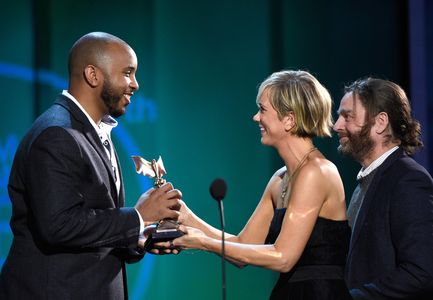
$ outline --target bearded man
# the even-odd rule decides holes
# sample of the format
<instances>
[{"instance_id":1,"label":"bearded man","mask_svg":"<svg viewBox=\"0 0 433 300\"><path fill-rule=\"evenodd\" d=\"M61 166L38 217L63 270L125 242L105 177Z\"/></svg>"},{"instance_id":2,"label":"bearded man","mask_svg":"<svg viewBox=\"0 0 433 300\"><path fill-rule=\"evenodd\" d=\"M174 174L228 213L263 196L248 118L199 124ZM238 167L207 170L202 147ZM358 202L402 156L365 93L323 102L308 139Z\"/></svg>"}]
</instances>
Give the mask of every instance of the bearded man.
<instances>
[{"instance_id":1,"label":"bearded man","mask_svg":"<svg viewBox=\"0 0 433 300\"><path fill-rule=\"evenodd\" d=\"M357 178L359 183L354 192L348 210L349 222L352 228L352 233L345 274L345 279L353 299L413 299L422 300L433 299L433 182L429 173L409 156L422 146L420 124L412 118L409 100L401 87L390 81L373 78L359 79L346 88L338 112L339 116L334 128L340 139L339 152L351 157L360 163L362 167Z\"/></svg>"}]
</instances>

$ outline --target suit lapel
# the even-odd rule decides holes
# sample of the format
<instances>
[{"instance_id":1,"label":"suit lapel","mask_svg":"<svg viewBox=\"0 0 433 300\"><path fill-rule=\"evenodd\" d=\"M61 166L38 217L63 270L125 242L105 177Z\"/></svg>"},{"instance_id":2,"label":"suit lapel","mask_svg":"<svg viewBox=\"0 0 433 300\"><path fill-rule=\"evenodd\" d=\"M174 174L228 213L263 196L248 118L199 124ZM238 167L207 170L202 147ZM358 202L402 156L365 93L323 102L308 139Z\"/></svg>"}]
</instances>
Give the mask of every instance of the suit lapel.
<instances>
[{"instance_id":1,"label":"suit lapel","mask_svg":"<svg viewBox=\"0 0 433 300\"><path fill-rule=\"evenodd\" d=\"M106 154L104 147L101 142L99 137L94 128L79 107L76 106L75 103L65 96L60 94L56 100L57 104L61 105L70 111L71 115L81 124L82 128L74 128L81 131L92 146L98 154L102 161L108 173L110 178L110 182L106 183L108 188L111 192L112 197L117 207L119 206L119 202L118 195L116 187L114 174L110 161ZM116 159L118 159L117 154L116 155Z\"/></svg>"},{"instance_id":2,"label":"suit lapel","mask_svg":"<svg viewBox=\"0 0 433 300\"><path fill-rule=\"evenodd\" d=\"M348 254L350 258L352 251L355 246L361 232L367 216L368 216L371 205L373 201L377 201L377 197L375 197L376 191L386 170L399 158L405 155L403 150L400 148L393 153L379 166L375 175L365 195L363 202L359 211L357 219L353 229L352 235L350 243L349 254Z\"/></svg>"},{"instance_id":3,"label":"suit lapel","mask_svg":"<svg viewBox=\"0 0 433 300\"><path fill-rule=\"evenodd\" d=\"M115 186L115 179L111 162L107 155L103 145L102 144L99 137L96 133L93 127L92 126L90 130L86 130L85 133L86 137L95 149L102 160L107 170L110 175L110 179L111 183Z\"/></svg>"}]
</instances>

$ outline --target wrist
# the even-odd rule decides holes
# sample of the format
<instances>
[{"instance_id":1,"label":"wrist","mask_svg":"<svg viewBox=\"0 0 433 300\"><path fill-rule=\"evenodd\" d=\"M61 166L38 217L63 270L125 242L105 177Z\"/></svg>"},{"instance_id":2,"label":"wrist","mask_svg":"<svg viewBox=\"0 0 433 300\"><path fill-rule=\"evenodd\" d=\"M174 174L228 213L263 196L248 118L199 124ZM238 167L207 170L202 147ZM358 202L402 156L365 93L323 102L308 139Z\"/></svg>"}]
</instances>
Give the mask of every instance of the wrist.
<instances>
[{"instance_id":1,"label":"wrist","mask_svg":"<svg viewBox=\"0 0 433 300\"><path fill-rule=\"evenodd\" d=\"M200 249L203 250L207 251L212 252L212 250L216 250L218 249L212 249L215 248L212 246L216 246L215 247L216 248L219 246L215 243L218 242L218 241L214 239L207 236L204 236L200 238Z\"/></svg>"}]
</instances>

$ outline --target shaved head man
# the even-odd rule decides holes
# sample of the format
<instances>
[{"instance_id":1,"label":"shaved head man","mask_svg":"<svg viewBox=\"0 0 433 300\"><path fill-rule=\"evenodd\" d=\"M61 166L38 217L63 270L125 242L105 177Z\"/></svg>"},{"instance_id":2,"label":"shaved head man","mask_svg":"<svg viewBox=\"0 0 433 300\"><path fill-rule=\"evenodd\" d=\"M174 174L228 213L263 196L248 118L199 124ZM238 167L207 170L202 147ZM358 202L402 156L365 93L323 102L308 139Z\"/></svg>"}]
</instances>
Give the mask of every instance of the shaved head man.
<instances>
[{"instance_id":1,"label":"shaved head man","mask_svg":"<svg viewBox=\"0 0 433 300\"><path fill-rule=\"evenodd\" d=\"M10 174L8 190L13 209L10 225L14 236L11 248L0 275L0 299L127 299L125 263L138 262L145 252L139 248L147 225L166 218L178 219L181 193L168 183L159 188L146 191L137 201L135 207L124 207L125 196L119 162L111 137L111 131L117 124L115 118L125 114L134 93L140 88L136 78L138 63L136 54L128 44L116 36L101 32L92 32L78 39L71 49L68 62L69 74L69 86L56 99L52 106L37 119L19 145Z\"/></svg>"}]
</instances>

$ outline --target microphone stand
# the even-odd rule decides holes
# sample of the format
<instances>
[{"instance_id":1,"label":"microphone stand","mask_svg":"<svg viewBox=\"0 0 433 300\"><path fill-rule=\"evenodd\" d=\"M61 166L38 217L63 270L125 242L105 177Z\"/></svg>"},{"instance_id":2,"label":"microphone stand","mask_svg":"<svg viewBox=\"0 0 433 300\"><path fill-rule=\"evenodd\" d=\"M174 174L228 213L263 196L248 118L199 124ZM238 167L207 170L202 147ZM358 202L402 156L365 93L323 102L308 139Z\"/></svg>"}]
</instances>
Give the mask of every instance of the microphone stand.
<instances>
[{"instance_id":1,"label":"microphone stand","mask_svg":"<svg viewBox=\"0 0 433 300\"><path fill-rule=\"evenodd\" d=\"M221 242L222 246L221 258L222 266L222 300L226 300L226 283L225 262L225 228L224 215L223 200L221 199L222 200L218 201L220 213L221 224L222 238Z\"/></svg>"},{"instance_id":2,"label":"microphone stand","mask_svg":"<svg viewBox=\"0 0 433 300\"><path fill-rule=\"evenodd\" d=\"M222 300L226 300L226 283L225 260L225 233L224 214L223 201L222 201L226 194L227 186L224 180L220 178L216 178L212 183L209 190L212 197L218 202L219 208L220 213L222 238L221 239L222 248L221 251L222 273Z\"/></svg>"}]
</instances>

